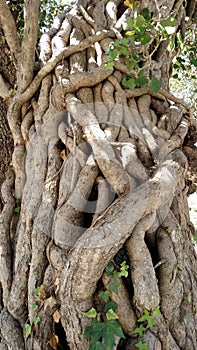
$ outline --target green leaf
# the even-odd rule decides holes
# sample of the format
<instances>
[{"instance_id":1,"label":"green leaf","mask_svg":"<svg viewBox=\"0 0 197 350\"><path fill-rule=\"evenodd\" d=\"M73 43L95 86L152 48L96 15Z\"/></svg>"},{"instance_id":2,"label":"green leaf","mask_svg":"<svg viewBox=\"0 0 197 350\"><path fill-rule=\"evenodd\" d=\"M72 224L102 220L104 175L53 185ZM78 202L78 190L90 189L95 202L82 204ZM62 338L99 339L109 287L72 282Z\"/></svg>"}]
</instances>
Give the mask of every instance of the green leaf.
<instances>
[{"instance_id":1,"label":"green leaf","mask_svg":"<svg viewBox=\"0 0 197 350\"><path fill-rule=\"evenodd\" d=\"M131 91L135 89L136 85L136 78L131 78L127 80L127 85L128 87Z\"/></svg>"},{"instance_id":2,"label":"green leaf","mask_svg":"<svg viewBox=\"0 0 197 350\"><path fill-rule=\"evenodd\" d=\"M117 50L119 49L111 49L109 52L109 54L112 60L116 59L117 56L119 51Z\"/></svg>"},{"instance_id":3,"label":"green leaf","mask_svg":"<svg viewBox=\"0 0 197 350\"><path fill-rule=\"evenodd\" d=\"M112 61L110 62L109 62L105 64L105 68L108 70L113 70L114 68L114 62Z\"/></svg>"},{"instance_id":4,"label":"green leaf","mask_svg":"<svg viewBox=\"0 0 197 350\"><path fill-rule=\"evenodd\" d=\"M35 295L38 296L40 291L40 286L39 286L35 288L34 291Z\"/></svg>"},{"instance_id":5,"label":"green leaf","mask_svg":"<svg viewBox=\"0 0 197 350\"><path fill-rule=\"evenodd\" d=\"M34 304L32 305L32 309L35 313L38 309L38 305L37 304Z\"/></svg>"},{"instance_id":6,"label":"green leaf","mask_svg":"<svg viewBox=\"0 0 197 350\"><path fill-rule=\"evenodd\" d=\"M125 338L122 328L120 324L117 320L113 320L109 321L106 321L105 324L105 334L110 333L112 333L117 336L121 338Z\"/></svg>"},{"instance_id":7,"label":"green leaf","mask_svg":"<svg viewBox=\"0 0 197 350\"><path fill-rule=\"evenodd\" d=\"M128 273L129 265L126 264L126 261L123 261L120 266L120 271L119 276L123 276L127 278L128 277Z\"/></svg>"},{"instance_id":8,"label":"green leaf","mask_svg":"<svg viewBox=\"0 0 197 350\"><path fill-rule=\"evenodd\" d=\"M191 293L189 292L187 296L188 303L190 304L191 302Z\"/></svg>"},{"instance_id":9,"label":"green leaf","mask_svg":"<svg viewBox=\"0 0 197 350\"><path fill-rule=\"evenodd\" d=\"M96 341L103 337L104 327L105 329L106 323L107 322L95 322L92 326L92 334L91 339L95 341Z\"/></svg>"},{"instance_id":10,"label":"green leaf","mask_svg":"<svg viewBox=\"0 0 197 350\"><path fill-rule=\"evenodd\" d=\"M140 27L142 27L146 22L145 18L141 15L139 15L134 22L134 25L139 28Z\"/></svg>"},{"instance_id":11,"label":"green leaf","mask_svg":"<svg viewBox=\"0 0 197 350\"><path fill-rule=\"evenodd\" d=\"M153 326L155 323L156 322L153 316L154 315L151 315L147 309L144 309L144 313L138 320L138 322L142 322L146 321L147 323L146 328L152 330L153 328Z\"/></svg>"},{"instance_id":12,"label":"green leaf","mask_svg":"<svg viewBox=\"0 0 197 350\"><path fill-rule=\"evenodd\" d=\"M89 311L81 313L83 314L83 315L89 318L96 318L97 314L97 311L93 308L92 307Z\"/></svg>"},{"instance_id":13,"label":"green leaf","mask_svg":"<svg viewBox=\"0 0 197 350\"><path fill-rule=\"evenodd\" d=\"M183 42L183 40L181 32L180 31L176 34L177 40L177 45L179 49L182 48Z\"/></svg>"},{"instance_id":14,"label":"green leaf","mask_svg":"<svg viewBox=\"0 0 197 350\"><path fill-rule=\"evenodd\" d=\"M155 93L159 91L161 87L161 84L159 80L155 77L153 77L150 83L150 85L151 91Z\"/></svg>"},{"instance_id":15,"label":"green leaf","mask_svg":"<svg viewBox=\"0 0 197 350\"><path fill-rule=\"evenodd\" d=\"M105 350L104 346L103 345L100 341L96 341L96 342L90 344L89 350Z\"/></svg>"},{"instance_id":16,"label":"green leaf","mask_svg":"<svg viewBox=\"0 0 197 350\"><path fill-rule=\"evenodd\" d=\"M134 53L133 52L132 56L135 61L140 61L142 57L141 55Z\"/></svg>"},{"instance_id":17,"label":"green leaf","mask_svg":"<svg viewBox=\"0 0 197 350\"><path fill-rule=\"evenodd\" d=\"M135 347L139 349L140 350L149 350L148 344L146 343L138 342L140 343L135 344Z\"/></svg>"},{"instance_id":18,"label":"green leaf","mask_svg":"<svg viewBox=\"0 0 197 350\"><path fill-rule=\"evenodd\" d=\"M110 291L104 291L106 292L102 291L98 294L98 295L100 299L102 299L106 304L108 302L110 294Z\"/></svg>"},{"instance_id":19,"label":"green leaf","mask_svg":"<svg viewBox=\"0 0 197 350\"><path fill-rule=\"evenodd\" d=\"M116 311L118 306L119 305L115 302L113 301L109 301L111 302L107 302L105 305L104 310L106 313L109 309L113 309L111 310Z\"/></svg>"},{"instance_id":20,"label":"green leaf","mask_svg":"<svg viewBox=\"0 0 197 350\"><path fill-rule=\"evenodd\" d=\"M167 231L170 235L171 234L173 230L170 226L169 228L168 226Z\"/></svg>"},{"instance_id":21,"label":"green leaf","mask_svg":"<svg viewBox=\"0 0 197 350\"><path fill-rule=\"evenodd\" d=\"M170 40L169 45L171 51L175 49L175 37L174 36L170 36Z\"/></svg>"},{"instance_id":22,"label":"green leaf","mask_svg":"<svg viewBox=\"0 0 197 350\"><path fill-rule=\"evenodd\" d=\"M113 320L118 319L118 315L111 309L109 309L106 314L107 321L108 320Z\"/></svg>"},{"instance_id":23,"label":"green leaf","mask_svg":"<svg viewBox=\"0 0 197 350\"><path fill-rule=\"evenodd\" d=\"M128 59L125 61L125 64L128 70L132 70L136 64L136 62Z\"/></svg>"},{"instance_id":24,"label":"green leaf","mask_svg":"<svg viewBox=\"0 0 197 350\"><path fill-rule=\"evenodd\" d=\"M14 210L15 213L19 213L21 208L22 207L16 207Z\"/></svg>"},{"instance_id":25,"label":"green leaf","mask_svg":"<svg viewBox=\"0 0 197 350\"><path fill-rule=\"evenodd\" d=\"M28 338L31 333L32 329L31 325L29 324L25 324L25 337Z\"/></svg>"},{"instance_id":26,"label":"green leaf","mask_svg":"<svg viewBox=\"0 0 197 350\"><path fill-rule=\"evenodd\" d=\"M117 294L118 294L118 289L120 285L120 282L116 281L114 282L110 284L109 283L108 290L109 290Z\"/></svg>"},{"instance_id":27,"label":"green leaf","mask_svg":"<svg viewBox=\"0 0 197 350\"><path fill-rule=\"evenodd\" d=\"M152 315L153 317L158 316L162 315L161 314L160 310L160 306L159 306L155 307L155 309L153 311Z\"/></svg>"},{"instance_id":28,"label":"green leaf","mask_svg":"<svg viewBox=\"0 0 197 350\"><path fill-rule=\"evenodd\" d=\"M105 269L105 271L108 277L111 275L114 270L114 265L112 264L111 264L107 265L107 267Z\"/></svg>"},{"instance_id":29,"label":"green leaf","mask_svg":"<svg viewBox=\"0 0 197 350\"><path fill-rule=\"evenodd\" d=\"M126 57L128 57L130 55L130 51L124 46L121 46L120 49L121 54L125 56Z\"/></svg>"},{"instance_id":30,"label":"green leaf","mask_svg":"<svg viewBox=\"0 0 197 350\"><path fill-rule=\"evenodd\" d=\"M127 80L128 79L124 78L122 80L122 85L126 87L128 87Z\"/></svg>"},{"instance_id":31,"label":"green leaf","mask_svg":"<svg viewBox=\"0 0 197 350\"><path fill-rule=\"evenodd\" d=\"M134 334L138 334L141 338L143 335L143 333L148 329L141 324L140 326L135 328L132 333Z\"/></svg>"},{"instance_id":32,"label":"green leaf","mask_svg":"<svg viewBox=\"0 0 197 350\"><path fill-rule=\"evenodd\" d=\"M37 316L35 317L34 317L33 321L35 326L38 325L39 321L40 323L40 318L41 317Z\"/></svg>"},{"instance_id":33,"label":"green leaf","mask_svg":"<svg viewBox=\"0 0 197 350\"><path fill-rule=\"evenodd\" d=\"M151 13L148 8L144 8L143 11L143 15L146 20L150 20L152 17Z\"/></svg>"},{"instance_id":34,"label":"green leaf","mask_svg":"<svg viewBox=\"0 0 197 350\"><path fill-rule=\"evenodd\" d=\"M113 279L116 280L114 279L119 279L120 275L120 274L121 273L116 270L114 270L113 273Z\"/></svg>"},{"instance_id":35,"label":"green leaf","mask_svg":"<svg viewBox=\"0 0 197 350\"><path fill-rule=\"evenodd\" d=\"M187 315L185 315L183 321L184 319L184 324L187 325L188 324L189 316Z\"/></svg>"},{"instance_id":36,"label":"green leaf","mask_svg":"<svg viewBox=\"0 0 197 350\"><path fill-rule=\"evenodd\" d=\"M131 37L133 37L135 34L136 33L135 30L131 30L133 31L128 31L124 34L128 36L129 36L129 40L133 45L134 41Z\"/></svg>"},{"instance_id":37,"label":"green leaf","mask_svg":"<svg viewBox=\"0 0 197 350\"><path fill-rule=\"evenodd\" d=\"M177 21L176 18L172 17L169 17L169 18L161 20L160 24L161 23L163 27L173 27L177 25Z\"/></svg>"},{"instance_id":38,"label":"green leaf","mask_svg":"<svg viewBox=\"0 0 197 350\"><path fill-rule=\"evenodd\" d=\"M191 64L193 64L196 68L197 66L197 58L194 57L192 53L190 60Z\"/></svg>"},{"instance_id":39,"label":"green leaf","mask_svg":"<svg viewBox=\"0 0 197 350\"><path fill-rule=\"evenodd\" d=\"M128 45L128 39L127 38L123 38L121 41L121 44L127 47Z\"/></svg>"},{"instance_id":40,"label":"green leaf","mask_svg":"<svg viewBox=\"0 0 197 350\"><path fill-rule=\"evenodd\" d=\"M92 326L86 326L85 330L83 335L84 339L91 339L93 330Z\"/></svg>"},{"instance_id":41,"label":"green leaf","mask_svg":"<svg viewBox=\"0 0 197 350\"><path fill-rule=\"evenodd\" d=\"M127 17L125 22L123 24L123 30L126 30L134 28L133 27L133 21L132 17Z\"/></svg>"},{"instance_id":42,"label":"green leaf","mask_svg":"<svg viewBox=\"0 0 197 350\"><path fill-rule=\"evenodd\" d=\"M151 36L147 33L145 33L139 37L139 39L142 45L145 45L150 42L151 38Z\"/></svg>"},{"instance_id":43,"label":"green leaf","mask_svg":"<svg viewBox=\"0 0 197 350\"><path fill-rule=\"evenodd\" d=\"M136 79L136 84L140 86L138 87L141 87L147 84L148 84L148 79L145 77L141 77Z\"/></svg>"}]
</instances>

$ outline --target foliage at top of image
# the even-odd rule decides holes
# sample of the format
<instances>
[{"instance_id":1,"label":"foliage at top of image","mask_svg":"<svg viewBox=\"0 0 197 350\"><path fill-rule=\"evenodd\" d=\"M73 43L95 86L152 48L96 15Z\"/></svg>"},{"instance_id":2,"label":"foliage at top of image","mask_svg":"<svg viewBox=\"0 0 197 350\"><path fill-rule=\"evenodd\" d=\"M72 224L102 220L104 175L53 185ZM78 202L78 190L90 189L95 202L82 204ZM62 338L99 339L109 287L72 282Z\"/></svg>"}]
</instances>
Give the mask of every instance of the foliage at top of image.
<instances>
[{"instance_id":1,"label":"foliage at top of image","mask_svg":"<svg viewBox=\"0 0 197 350\"><path fill-rule=\"evenodd\" d=\"M186 59L182 56L187 54L187 56L189 63L189 70L193 66L197 67L197 60L196 56L197 50L197 39L196 32L192 31L193 38L191 41L191 33L189 30L184 41L180 32L176 33L176 28L178 24L176 18L172 15L166 18L154 17L148 8L141 9L139 3L127 0L123 3L131 9L131 14L125 21L123 25L123 31L124 33L122 38L114 41L106 51L107 56L105 65L107 69L113 69L118 61L125 65L127 72L127 78L122 79L122 85L133 91L136 87L142 87L147 84L154 93L158 92L161 86L160 81L154 75L151 65L151 59L163 40L169 40L168 51L177 51L178 53L177 59L175 58L174 68L179 68L183 71L187 70ZM147 45L152 45L151 51L147 55L146 49Z\"/></svg>"},{"instance_id":2,"label":"foliage at top of image","mask_svg":"<svg viewBox=\"0 0 197 350\"><path fill-rule=\"evenodd\" d=\"M60 15L61 11L63 10L65 5L68 5L72 2L69 0L41 0L40 2L39 15L39 39L41 35L41 34L46 31L50 29L52 25L55 18ZM12 13L16 23L19 34L22 38L24 27L24 16L23 12L25 0L14 1L16 0L7 0L6 2L10 9Z\"/></svg>"}]
</instances>

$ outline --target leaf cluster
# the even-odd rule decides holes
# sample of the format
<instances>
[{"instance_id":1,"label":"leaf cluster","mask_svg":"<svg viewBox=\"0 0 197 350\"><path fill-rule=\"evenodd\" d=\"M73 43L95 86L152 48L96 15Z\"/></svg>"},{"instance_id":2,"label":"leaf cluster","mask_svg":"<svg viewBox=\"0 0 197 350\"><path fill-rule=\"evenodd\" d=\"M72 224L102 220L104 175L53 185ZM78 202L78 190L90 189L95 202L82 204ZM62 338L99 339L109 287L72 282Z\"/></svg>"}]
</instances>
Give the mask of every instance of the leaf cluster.
<instances>
[{"instance_id":1,"label":"leaf cluster","mask_svg":"<svg viewBox=\"0 0 197 350\"><path fill-rule=\"evenodd\" d=\"M34 318L33 319L33 325L31 325L28 323L25 324L25 338L27 338L31 335L32 329L33 326L37 327L41 320L39 316L38 317L39 307L40 303L46 298L46 287L43 283L43 285L36 287L34 291L34 302L32 305L32 309L35 314Z\"/></svg>"},{"instance_id":2,"label":"leaf cluster","mask_svg":"<svg viewBox=\"0 0 197 350\"><path fill-rule=\"evenodd\" d=\"M137 334L139 337L143 337L144 331L145 333L148 329L153 330L153 327L156 321L155 318L156 316L160 316L160 313L159 306L158 306L151 312L146 309L144 309L144 311L143 315L136 321L141 324L133 330L133 334ZM148 345L145 343L139 342L134 346L136 347L140 350L148 350Z\"/></svg>"},{"instance_id":3,"label":"leaf cluster","mask_svg":"<svg viewBox=\"0 0 197 350\"><path fill-rule=\"evenodd\" d=\"M87 326L84 333L84 339L90 339L90 345L89 350L111 350L115 344L115 336L122 338L124 338L124 334L121 326L118 320L118 316L116 312L118 306L117 303L111 300L111 292L118 294L118 287L120 286L120 282L117 280L123 277L128 277L128 266L125 261L120 265L120 269L116 270L114 264L109 264L106 268L105 272L108 277L111 277L111 282L106 290L99 293L99 297L104 303L104 311L103 309L105 315L104 320L101 320L101 315L93 308L88 311L83 313L83 315L89 318L92 318L92 322L91 326Z\"/></svg>"},{"instance_id":4,"label":"leaf cluster","mask_svg":"<svg viewBox=\"0 0 197 350\"><path fill-rule=\"evenodd\" d=\"M123 25L124 37L119 40L115 40L107 50L106 52L107 56L106 68L113 70L116 61L118 60L125 65L128 71L127 77L122 79L122 85L133 91L136 87L142 87L147 84L153 92L158 92L161 86L159 81L153 74L151 78L150 74L146 76L144 66L148 67L151 71L151 66L149 62L151 57L161 42L162 41L167 39L173 37L177 23L176 19L172 16L159 21L154 19L148 8L140 9L139 10L137 2L131 2L127 0L124 4L132 9L132 13L125 21ZM146 46L152 43L154 38L154 50L147 56L145 56Z\"/></svg>"}]
</instances>

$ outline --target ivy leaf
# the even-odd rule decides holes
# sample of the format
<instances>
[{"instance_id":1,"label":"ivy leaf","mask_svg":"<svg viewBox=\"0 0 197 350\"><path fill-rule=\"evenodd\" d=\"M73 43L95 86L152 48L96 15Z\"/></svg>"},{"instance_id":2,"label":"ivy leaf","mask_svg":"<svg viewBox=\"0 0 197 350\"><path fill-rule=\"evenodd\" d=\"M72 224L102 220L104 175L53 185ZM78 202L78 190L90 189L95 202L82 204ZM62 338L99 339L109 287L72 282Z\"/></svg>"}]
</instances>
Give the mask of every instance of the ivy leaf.
<instances>
[{"instance_id":1,"label":"ivy leaf","mask_svg":"<svg viewBox=\"0 0 197 350\"><path fill-rule=\"evenodd\" d=\"M125 64L127 68L129 71L132 70L136 63L135 61L127 59L125 62Z\"/></svg>"},{"instance_id":2,"label":"ivy leaf","mask_svg":"<svg viewBox=\"0 0 197 350\"><path fill-rule=\"evenodd\" d=\"M102 291L98 294L98 295L100 299L102 299L106 304L108 302L110 294L110 291L104 291L106 292Z\"/></svg>"},{"instance_id":3,"label":"ivy leaf","mask_svg":"<svg viewBox=\"0 0 197 350\"><path fill-rule=\"evenodd\" d=\"M169 18L161 20L160 24L161 23L163 27L174 27L177 25L177 21L176 18L172 17L169 17Z\"/></svg>"},{"instance_id":4,"label":"ivy leaf","mask_svg":"<svg viewBox=\"0 0 197 350\"><path fill-rule=\"evenodd\" d=\"M141 87L147 84L148 84L148 79L145 77L141 77L136 79L136 84L140 86L138 87Z\"/></svg>"},{"instance_id":5,"label":"ivy leaf","mask_svg":"<svg viewBox=\"0 0 197 350\"><path fill-rule=\"evenodd\" d=\"M37 304L34 304L32 305L32 309L35 313L38 309L38 305Z\"/></svg>"},{"instance_id":6,"label":"ivy leaf","mask_svg":"<svg viewBox=\"0 0 197 350\"><path fill-rule=\"evenodd\" d=\"M92 327L92 332L91 339L95 341L96 341L103 337L104 327L105 329L106 323L107 322L95 322Z\"/></svg>"},{"instance_id":7,"label":"ivy leaf","mask_svg":"<svg viewBox=\"0 0 197 350\"><path fill-rule=\"evenodd\" d=\"M175 37L174 36L170 36L170 43L169 44L170 50L174 50L175 48Z\"/></svg>"},{"instance_id":8,"label":"ivy leaf","mask_svg":"<svg viewBox=\"0 0 197 350\"><path fill-rule=\"evenodd\" d=\"M103 345L100 341L96 341L96 342L90 344L89 349L90 350L105 350L104 346Z\"/></svg>"},{"instance_id":9,"label":"ivy leaf","mask_svg":"<svg viewBox=\"0 0 197 350\"><path fill-rule=\"evenodd\" d=\"M132 56L135 61L140 61L142 56L138 54L135 53L134 52Z\"/></svg>"},{"instance_id":10,"label":"ivy leaf","mask_svg":"<svg viewBox=\"0 0 197 350\"><path fill-rule=\"evenodd\" d=\"M38 296L41 288L40 286L39 286L35 288L34 291L35 295Z\"/></svg>"},{"instance_id":11,"label":"ivy leaf","mask_svg":"<svg viewBox=\"0 0 197 350\"><path fill-rule=\"evenodd\" d=\"M33 321L35 326L39 324L38 323L40 322L40 317L38 316L36 317L34 317Z\"/></svg>"},{"instance_id":12,"label":"ivy leaf","mask_svg":"<svg viewBox=\"0 0 197 350\"><path fill-rule=\"evenodd\" d=\"M31 333L32 329L31 325L29 324L25 324L25 337L28 338Z\"/></svg>"},{"instance_id":13,"label":"ivy leaf","mask_svg":"<svg viewBox=\"0 0 197 350\"><path fill-rule=\"evenodd\" d=\"M106 314L107 321L108 320L113 320L118 319L118 315L111 309L109 309Z\"/></svg>"},{"instance_id":14,"label":"ivy leaf","mask_svg":"<svg viewBox=\"0 0 197 350\"><path fill-rule=\"evenodd\" d=\"M128 17L128 19L127 17L124 23L123 21L123 25L121 26L123 26L123 30L126 30L134 28L133 27L133 18L132 17Z\"/></svg>"},{"instance_id":15,"label":"ivy leaf","mask_svg":"<svg viewBox=\"0 0 197 350\"><path fill-rule=\"evenodd\" d=\"M96 318L97 314L97 311L93 308L92 307L89 311L81 313L83 314L83 315L89 318Z\"/></svg>"},{"instance_id":16,"label":"ivy leaf","mask_svg":"<svg viewBox=\"0 0 197 350\"><path fill-rule=\"evenodd\" d=\"M128 57L130 55L130 51L124 46L121 46L120 49L121 54L125 56L126 57Z\"/></svg>"},{"instance_id":17,"label":"ivy leaf","mask_svg":"<svg viewBox=\"0 0 197 350\"><path fill-rule=\"evenodd\" d=\"M155 320L153 316L153 314L152 316L146 308L144 311L144 312L143 316L138 319L138 322L142 322L146 321L147 322L146 329L149 329L149 327L151 331L153 328L154 323L155 325Z\"/></svg>"},{"instance_id":18,"label":"ivy leaf","mask_svg":"<svg viewBox=\"0 0 197 350\"><path fill-rule=\"evenodd\" d=\"M155 77L153 77L150 83L150 85L151 91L155 93L159 91L161 87L161 84L159 80Z\"/></svg>"},{"instance_id":19,"label":"ivy leaf","mask_svg":"<svg viewBox=\"0 0 197 350\"><path fill-rule=\"evenodd\" d=\"M112 61L110 62L109 62L105 64L105 68L108 70L113 70L114 68L114 62Z\"/></svg>"},{"instance_id":20,"label":"ivy leaf","mask_svg":"<svg viewBox=\"0 0 197 350\"><path fill-rule=\"evenodd\" d=\"M116 294L118 294L118 287L120 286L120 282L116 281L114 282L110 284L109 283L108 290L109 290L115 293Z\"/></svg>"},{"instance_id":21,"label":"ivy leaf","mask_svg":"<svg viewBox=\"0 0 197 350\"><path fill-rule=\"evenodd\" d=\"M152 315L153 317L158 316L162 315L161 314L160 310L160 306L159 306L155 307L155 309L153 311Z\"/></svg>"},{"instance_id":22,"label":"ivy leaf","mask_svg":"<svg viewBox=\"0 0 197 350\"><path fill-rule=\"evenodd\" d=\"M150 42L151 38L151 36L147 33L144 34L139 37L139 39L142 45L145 45Z\"/></svg>"},{"instance_id":23,"label":"ivy leaf","mask_svg":"<svg viewBox=\"0 0 197 350\"><path fill-rule=\"evenodd\" d=\"M106 312L111 309L115 312L117 310L118 304L116 302L112 301L109 301L111 302L107 302L105 305L104 310Z\"/></svg>"},{"instance_id":24,"label":"ivy leaf","mask_svg":"<svg viewBox=\"0 0 197 350\"><path fill-rule=\"evenodd\" d=\"M148 329L141 324L140 326L135 328L132 333L133 334L138 334L141 338L143 336L143 332L144 332Z\"/></svg>"},{"instance_id":25,"label":"ivy leaf","mask_svg":"<svg viewBox=\"0 0 197 350\"><path fill-rule=\"evenodd\" d=\"M121 266L120 269L120 271L119 276L123 276L127 278L128 276L128 271L129 267L126 263L126 261L123 261L120 266Z\"/></svg>"},{"instance_id":26,"label":"ivy leaf","mask_svg":"<svg viewBox=\"0 0 197 350\"><path fill-rule=\"evenodd\" d=\"M139 28L140 27L142 27L146 22L145 18L141 15L140 15L138 16L137 17L135 21L134 20L134 25Z\"/></svg>"},{"instance_id":27,"label":"ivy leaf","mask_svg":"<svg viewBox=\"0 0 197 350\"><path fill-rule=\"evenodd\" d=\"M149 350L148 344L146 343L138 342L140 343L135 344L135 347L139 349L140 350Z\"/></svg>"},{"instance_id":28,"label":"ivy leaf","mask_svg":"<svg viewBox=\"0 0 197 350\"><path fill-rule=\"evenodd\" d=\"M125 338L122 330L121 326L117 320L108 320L110 321L106 321L105 324L103 331L103 336L102 334L103 340L103 344L105 345L105 349L107 350L111 350L113 347L115 343L115 338L114 340L115 335L119 336L121 338Z\"/></svg>"},{"instance_id":29,"label":"ivy leaf","mask_svg":"<svg viewBox=\"0 0 197 350\"><path fill-rule=\"evenodd\" d=\"M151 13L148 8L144 8L143 11L143 15L146 20L150 20L152 17Z\"/></svg>"},{"instance_id":30,"label":"ivy leaf","mask_svg":"<svg viewBox=\"0 0 197 350\"><path fill-rule=\"evenodd\" d=\"M85 330L83 335L84 339L91 339L93 330L92 326L86 326Z\"/></svg>"},{"instance_id":31,"label":"ivy leaf","mask_svg":"<svg viewBox=\"0 0 197 350\"><path fill-rule=\"evenodd\" d=\"M197 66L197 60L192 53L190 60L191 64L193 64L196 68Z\"/></svg>"},{"instance_id":32,"label":"ivy leaf","mask_svg":"<svg viewBox=\"0 0 197 350\"><path fill-rule=\"evenodd\" d=\"M108 277L111 275L114 270L114 265L112 264L110 264L106 266L105 271Z\"/></svg>"},{"instance_id":33,"label":"ivy leaf","mask_svg":"<svg viewBox=\"0 0 197 350\"><path fill-rule=\"evenodd\" d=\"M117 50L119 49L111 49L109 52L109 54L112 59L112 60L116 59L117 56L119 51Z\"/></svg>"},{"instance_id":34,"label":"ivy leaf","mask_svg":"<svg viewBox=\"0 0 197 350\"><path fill-rule=\"evenodd\" d=\"M170 226L169 228L168 226L167 231L170 235L171 234L173 230Z\"/></svg>"}]
</instances>

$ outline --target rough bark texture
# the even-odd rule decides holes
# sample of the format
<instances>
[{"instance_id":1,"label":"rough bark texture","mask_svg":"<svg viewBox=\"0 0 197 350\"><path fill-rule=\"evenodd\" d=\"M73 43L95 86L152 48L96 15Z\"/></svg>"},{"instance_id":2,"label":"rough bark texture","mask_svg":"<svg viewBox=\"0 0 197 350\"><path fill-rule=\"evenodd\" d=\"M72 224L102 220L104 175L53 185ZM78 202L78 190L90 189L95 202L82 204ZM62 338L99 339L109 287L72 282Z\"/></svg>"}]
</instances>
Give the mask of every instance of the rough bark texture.
<instances>
[{"instance_id":1,"label":"rough bark texture","mask_svg":"<svg viewBox=\"0 0 197 350\"><path fill-rule=\"evenodd\" d=\"M68 6L50 31L41 37L39 51L39 62L35 65L36 33L38 1L25 1L26 24L22 43L10 44L10 23L15 38L15 23L0 19L12 56L12 61L17 64L17 87L15 95L8 101L7 96L1 95L8 104L7 118L14 142L12 158L12 167L1 189L3 204L0 220L0 293L0 349L56 349L87 350L90 344L83 338L84 330L90 321L82 314L96 304L96 297L99 290L105 290L109 283L104 272L106 266L113 260L118 264L125 259L129 262L130 270L129 283L121 279L118 295L112 294L112 300L118 303L117 313L125 335L125 340L117 340L116 349L134 350L138 341L147 342L149 349L178 350L195 350L197 346L197 272L196 255L192 241L193 227L189 219L187 196L189 188L188 176L188 158L190 178L195 182L194 163L191 150L196 139L196 131L189 107L185 103L169 93L168 88L172 57L166 48L168 43L163 42L154 53L149 71L161 80L162 87L158 93L154 93L148 88L138 88L131 92L123 87L121 82L128 72L122 62L116 62L114 70L108 70L102 65L106 49L113 40L121 35L121 20L130 14L130 10L120 0L92 1L84 0ZM166 6L154 1L141 1L141 7L147 7L156 15L167 16L172 10L177 19L177 31L186 15L193 16L191 6L185 7L185 1L166 1ZM140 340L132 334L138 319L145 309L153 311L159 304L162 316L157 317L153 330L147 332ZM0 140L5 155L8 140L4 137L6 129L5 108L2 103L3 126ZM25 338L25 326L28 322L32 327L31 335ZM6 15L8 9L4 1L0 0ZM34 325L35 316L41 317L38 325ZM146 49L146 55L151 53L151 44ZM40 286L39 295L35 296L35 289ZM3 75L3 83L8 84Z\"/></svg>"}]
</instances>

